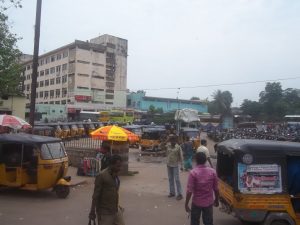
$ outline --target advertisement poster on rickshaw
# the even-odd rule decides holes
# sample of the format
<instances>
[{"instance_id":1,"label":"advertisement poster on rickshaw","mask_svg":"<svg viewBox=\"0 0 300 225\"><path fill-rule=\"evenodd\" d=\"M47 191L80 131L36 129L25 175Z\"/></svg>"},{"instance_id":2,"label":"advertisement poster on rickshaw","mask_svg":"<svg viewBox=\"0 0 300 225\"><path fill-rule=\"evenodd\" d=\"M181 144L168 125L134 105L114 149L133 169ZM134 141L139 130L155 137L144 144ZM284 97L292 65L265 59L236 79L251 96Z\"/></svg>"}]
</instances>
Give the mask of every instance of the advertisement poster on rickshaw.
<instances>
[{"instance_id":1,"label":"advertisement poster on rickshaw","mask_svg":"<svg viewBox=\"0 0 300 225\"><path fill-rule=\"evenodd\" d=\"M238 187L241 193L266 194L278 193L282 192L281 166L277 164L256 164L248 165L240 163L238 165L238 177L239 181L238 183Z\"/></svg>"}]
</instances>

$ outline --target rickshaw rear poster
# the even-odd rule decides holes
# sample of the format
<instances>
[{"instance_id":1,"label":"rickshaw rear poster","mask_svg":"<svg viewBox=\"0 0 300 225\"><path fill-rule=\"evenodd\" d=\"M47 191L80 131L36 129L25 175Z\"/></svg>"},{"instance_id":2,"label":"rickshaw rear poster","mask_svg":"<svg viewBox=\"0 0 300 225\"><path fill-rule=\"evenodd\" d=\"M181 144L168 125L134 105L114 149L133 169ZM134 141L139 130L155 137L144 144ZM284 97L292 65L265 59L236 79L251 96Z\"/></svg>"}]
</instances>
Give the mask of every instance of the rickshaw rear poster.
<instances>
[{"instance_id":1,"label":"rickshaw rear poster","mask_svg":"<svg viewBox=\"0 0 300 225\"><path fill-rule=\"evenodd\" d=\"M256 164L248 165L240 163L238 165L238 180L239 178L238 187L240 192L244 193L263 194L267 194L278 193L282 192L281 166L277 164Z\"/></svg>"}]
</instances>

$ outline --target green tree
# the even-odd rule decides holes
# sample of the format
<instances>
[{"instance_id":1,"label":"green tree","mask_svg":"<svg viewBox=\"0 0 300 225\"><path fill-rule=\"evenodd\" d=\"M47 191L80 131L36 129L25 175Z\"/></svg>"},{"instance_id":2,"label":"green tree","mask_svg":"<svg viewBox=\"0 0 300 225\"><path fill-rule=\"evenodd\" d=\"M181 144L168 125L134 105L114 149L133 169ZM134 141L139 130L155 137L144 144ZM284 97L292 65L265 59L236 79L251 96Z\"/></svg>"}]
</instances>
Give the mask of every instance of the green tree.
<instances>
[{"instance_id":1,"label":"green tree","mask_svg":"<svg viewBox=\"0 0 300 225\"><path fill-rule=\"evenodd\" d=\"M218 90L214 92L212 96L213 96L213 100L211 104L211 109L217 113L222 115L226 115L231 113L231 105L233 101L233 98L231 92L227 91L224 91Z\"/></svg>"},{"instance_id":2,"label":"green tree","mask_svg":"<svg viewBox=\"0 0 300 225\"><path fill-rule=\"evenodd\" d=\"M154 114L156 109L155 110L155 106L151 105L150 104L148 111L150 114Z\"/></svg>"},{"instance_id":3,"label":"green tree","mask_svg":"<svg viewBox=\"0 0 300 225\"><path fill-rule=\"evenodd\" d=\"M17 48L16 44L18 39L16 35L10 32L10 28L8 24L8 17L6 13L8 8L13 7L21 7L19 0L11 0L7 1L3 0L0 0L1 5L0 8L0 96L3 96L11 94L19 94L19 89L18 89L21 79L20 75L21 73L21 66L19 63L19 59L21 52Z\"/></svg>"},{"instance_id":4,"label":"green tree","mask_svg":"<svg viewBox=\"0 0 300 225\"><path fill-rule=\"evenodd\" d=\"M245 99L241 105L241 110L242 108L243 114L244 114L252 116L253 119L257 119L261 116L262 110L262 104L256 101L252 101L247 99Z\"/></svg>"},{"instance_id":5,"label":"green tree","mask_svg":"<svg viewBox=\"0 0 300 225\"><path fill-rule=\"evenodd\" d=\"M284 102L283 97L283 91L280 82L271 82L273 83L268 82L265 87L264 91L260 92L260 98L259 102L263 105L263 111L266 118L272 120L278 120L282 118L286 112L287 110L287 104Z\"/></svg>"},{"instance_id":6,"label":"green tree","mask_svg":"<svg viewBox=\"0 0 300 225\"><path fill-rule=\"evenodd\" d=\"M283 103L284 101L286 105L287 103L287 114L300 114L300 90L298 89L288 88L283 91Z\"/></svg>"},{"instance_id":7,"label":"green tree","mask_svg":"<svg viewBox=\"0 0 300 225\"><path fill-rule=\"evenodd\" d=\"M193 98L192 96L190 100L200 100L200 98L195 96L193 96Z\"/></svg>"}]
</instances>

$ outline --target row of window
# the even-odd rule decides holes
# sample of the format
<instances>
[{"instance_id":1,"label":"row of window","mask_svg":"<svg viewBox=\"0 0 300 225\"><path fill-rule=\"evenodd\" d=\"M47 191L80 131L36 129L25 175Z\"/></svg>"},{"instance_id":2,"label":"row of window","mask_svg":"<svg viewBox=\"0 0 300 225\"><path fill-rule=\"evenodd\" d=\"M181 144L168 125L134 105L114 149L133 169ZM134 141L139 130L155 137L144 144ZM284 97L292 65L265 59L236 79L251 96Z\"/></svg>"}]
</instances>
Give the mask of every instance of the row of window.
<instances>
[{"instance_id":1,"label":"row of window","mask_svg":"<svg viewBox=\"0 0 300 225\"><path fill-rule=\"evenodd\" d=\"M70 102L70 99L66 100L58 101L42 102L37 102L37 104L59 104L64 105ZM92 103L104 104L104 102L98 101L92 101ZM113 105L113 102L105 102L105 104L109 105Z\"/></svg>"},{"instance_id":2,"label":"row of window","mask_svg":"<svg viewBox=\"0 0 300 225\"><path fill-rule=\"evenodd\" d=\"M42 98L47 99L48 97L53 98L67 97L67 88L61 88L63 89L58 89L47 91L41 91L36 93L36 98ZM31 94L27 94L27 99L29 99L30 95Z\"/></svg>"},{"instance_id":3,"label":"row of window","mask_svg":"<svg viewBox=\"0 0 300 225\"><path fill-rule=\"evenodd\" d=\"M62 64L64 65L55 66L57 67L52 67L49 69L47 69L39 71L37 75L38 77L41 76L52 74L54 74L56 71L56 73L60 73L62 71L60 70L65 71L67 70L67 64ZM28 74L26 77L27 80L30 80L31 78L31 74Z\"/></svg>"},{"instance_id":4,"label":"row of window","mask_svg":"<svg viewBox=\"0 0 300 225\"><path fill-rule=\"evenodd\" d=\"M53 62L59 60L63 58L66 58L68 55L68 50L65 50L64 52L53 55L46 58L40 59L39 64L40 65L49 64L47 63ZM26 70L28 70L32 69L32 65L27 65L26 68Z\"/></svg>"},{"instance_id":5,"label":"row of window","mask_svg":"<svg viewBox=\"0 0 300 225\"><path fill-rule=\"evenodd\" d=\"M67 82L67 75L63 75L65 76L53 78L49 80L50 79L43 81L37 82L37 86L36 86L37 88L42 87L47 87L47 86L56 84L65 83ZM26 86L26 90L29 91L30 91L31 84L27 84Z\"/></svg>"}]
</instances>

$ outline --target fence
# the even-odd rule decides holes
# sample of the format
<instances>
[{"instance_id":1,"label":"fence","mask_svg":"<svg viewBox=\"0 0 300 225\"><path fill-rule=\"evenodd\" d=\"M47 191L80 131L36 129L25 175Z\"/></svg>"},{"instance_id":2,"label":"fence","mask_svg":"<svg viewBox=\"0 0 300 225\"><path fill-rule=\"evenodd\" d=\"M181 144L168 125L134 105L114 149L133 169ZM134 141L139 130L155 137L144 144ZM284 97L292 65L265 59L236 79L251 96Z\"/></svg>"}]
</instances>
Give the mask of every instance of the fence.
<instances>
[{"instance_id":1,"label":"fence","mask_svg":"<svg viewBox=\"0 0 300 225\"><path fill-rule=\"evenodd\" d=\"M72 149L76 148L74 149L95 149L95 150L100 148L101 144L101 140L96 140L89 137L85 138L83 138L67 141L64 142L66 149L72 148Z\"/></svg>"}]
</instances>

